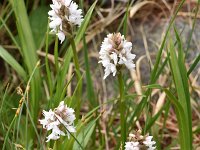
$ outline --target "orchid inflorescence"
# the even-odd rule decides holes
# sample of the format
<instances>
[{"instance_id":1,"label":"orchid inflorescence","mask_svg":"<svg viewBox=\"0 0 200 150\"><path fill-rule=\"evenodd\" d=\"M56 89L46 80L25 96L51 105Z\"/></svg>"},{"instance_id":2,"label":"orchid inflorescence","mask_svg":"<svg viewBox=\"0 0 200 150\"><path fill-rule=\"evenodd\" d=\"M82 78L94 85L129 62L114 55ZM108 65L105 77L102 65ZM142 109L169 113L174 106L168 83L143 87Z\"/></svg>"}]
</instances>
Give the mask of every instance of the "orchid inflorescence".
<instances>
[{"instance_id":1,"label":"orchid inflorescence","mask_svg":"<svg viewBox=\"0 0 200 150\"><path fill-rule=\"evenodd\" d=\"M53 9L48 12L50 21L49 27L52 29L51 32L56 33L61 43L65 40L65 37L67 34L71 34L73 26L80 26L83 20L82 11L81 9L78 9L78 5L74 2L71 0L53 0L53 4L52 4L49 6Z\"/></svg>"},{"instance_id":2,"label":"orchid inflorescence","mask_svg":"<svg viewBox=\"0 0 200 150\"><path fill-rule=\"evenodd\" d=\"M134 58L135 60L136 55L131 53L132 47L132 43L127 41L126 40L124 36L119 33L115 33L111 34L108 34L107 36L102 43L100 53L99 51L100 56L100 60L99 63L103 63L102 64L105 69L104 71L105 71L104 79L112 73L114 77L116 74L118 70L125 66L126 67L129 69L134 69L135 65L133 61Z\"/></svg>"},{"instance_id":3,"label":"orchid inflorescence","mask_svg":"<svg viewBox=\"0 0 200 150\"><path fill-rule=\"evenodd\" d=\"M129 141L125 143L125 150L154 150L157 148L154 145L157 143L151 139L153 139L153 136L149 136L148 134L144 136L142 134L141 136L141 131L139 130L134 133L136 134L129 134Z\"/></svg>"},{"instance_id":4,"label":"orchid inflorescence","mask_svg":"<svg viewBox=\"0 0 200 150\"><path fill-rule=\"evenodd\" d=\"M56 140L60 138L61 134L63 136L65 136L67 132L68 138L70 138L70 133L72 133L76 132L74 125L74 121L76 118L75 119L74 109L67 107L68 106L64 104L64 101L61 101L58 107L53 110L53 112L51 108L49 111L47 111L43 110L43 114L45 118L41 120L40 121L39 119L40 123L44 126L42 127L48 131L52 130L52 133L47 137L47 141L45 142L49 142L52 138L52 140ZM65 131L62 130L66 129L65 130Z\"/></svg>"}]
</instances>

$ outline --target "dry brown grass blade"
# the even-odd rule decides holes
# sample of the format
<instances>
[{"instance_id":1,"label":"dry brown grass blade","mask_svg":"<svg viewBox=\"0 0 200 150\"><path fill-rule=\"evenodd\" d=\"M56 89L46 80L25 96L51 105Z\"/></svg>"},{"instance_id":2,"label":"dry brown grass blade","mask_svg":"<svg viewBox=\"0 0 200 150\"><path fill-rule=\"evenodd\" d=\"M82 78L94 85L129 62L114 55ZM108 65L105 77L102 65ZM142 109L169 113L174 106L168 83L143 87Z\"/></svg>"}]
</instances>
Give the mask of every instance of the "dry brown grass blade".
<instances>
[{"instance_id":1,"label":"dry brown grass blade","mask_svg":"<svg viewBox=\"0 0 200 150\"><path fill-rule=\"evenodd\" d=\"M134 5L132 5L134 6L130 8L130 18L134 18L133 17L137 12L138 11L143 7L146 5L150 4L155 5L158 7L164 12L165 16L167 16L166 12L164 11L163 7L156 2L152 1L144 1L137 3Z\"/></svg>"},{"instance_id":2,"label":"dry brown grass blade","mask_svg":"<svg viewBox=\"0 0 200 150\"><path fill-rule=\"evenodd\" d=\"M69 70L67 76L67 81L69 82L72 77L73 73L73 63L70 63L69 68ZM67 88L67 94L68 96L72 96L72 93L71 82L70 82Z\"/></svg>"},{"instance_id":3,"label":"dry brown grass blade","mask_svg":"<svg viewBox=\"0 0 200 150\"><path fill-rule=\"evenodd\" d=\"M143 24L140 28L140 29L142 36L145 50L147 59L148 59L148 61L150 64L151 68L153 68L153 64L150 56L148 45L146 35L144 31Z\"/></svg>"},{"instance_id":4,"label":"dry brown grass blade","mask_svg":"<svg viewBox=\"0 0 200 150\"><path fill-rule=\"evenodd\" d=\"M162 92L160 95L155 107L154 115L158 113L162 107L164 105L166 96L165 92Z\"/></svg>"},{"instance_id":5,"label":"dry brown grass blade","mask_svg":"<svg viewBox=\"0 0 200 150\"><path fill-rule=\"evenodd\" d=\"M195 16L195 13L189 12L180 12L176 15L184 17L189 17L194 18ZM196 18L200 19L198 18L200 18L200 14L197 14Z\"/></svg>"},{"instance_id":6,"label":"dry brown grass blade","mask_svg":"<svg viewBox=\"0 0 200 150\"><path fill-rule=\"evenodd\" d=\"M118 19L116 18L119 18L124 12L125 14L126 9L124 8L120 8L120 5L119 5L114 8L115 9L110 9L109 13L106 17L102 18L98 21L94 23L88 28L88 32L86 38L86 43L88 43L93 39L94 39L95 36L103 32L107 26L108 26L114 21ZM80 43L77 47L77 51L80 51L82 49L83 45L83 43ZM100 16L103 17L103 15Z\"/></svg>"},{"instance_id":7,"label":"dry brown grass blade","mask_svg":"<svg viewBox=\"0 0 200 150\"><path fill-rule=\"evenodd\" d=\"M130 70L132 79L134 82L135 89L137 94L140 95L142 95L142 90L141 83L138 77L136 70Z\"/></svg>"},{"instance_id":8,"label":"dry brown grass blade","mask_svg":"<svg viewBox=\"0 0 200 150\"><path fill-rule=\"evenodd\" d=\"M50 54L47 54L48 59L54 64L55 64L55 62L54 55ZM38 49L37 53L39 56L46 57L46 53L39 50ZM59 57L58 60L62 62L63 62L63 59Z\"/></svg>"},{"instance_id":9,"label":"dry brown grass blade","mask_svg":"<svg viewBox=\"0 0 200 150\"><path fill-rule=\"evenodd\" d=\"M140 56L136 62L136 69L138 80L142 81L141 80L140 66L141 62L146 56L147 55L144 55Z\"/></svg>"},{"instance_id":10,"label":"dry brown grass blade","mask_svg":"<svg viewBox=\"0 0 200 150\"><path fill-rule=\"evenodd\" d=\"M45 80L43 80L44 89L46 94L47 99L48 99L49 101L50 97L48 86Z\"/></svg>"}]
</instances>

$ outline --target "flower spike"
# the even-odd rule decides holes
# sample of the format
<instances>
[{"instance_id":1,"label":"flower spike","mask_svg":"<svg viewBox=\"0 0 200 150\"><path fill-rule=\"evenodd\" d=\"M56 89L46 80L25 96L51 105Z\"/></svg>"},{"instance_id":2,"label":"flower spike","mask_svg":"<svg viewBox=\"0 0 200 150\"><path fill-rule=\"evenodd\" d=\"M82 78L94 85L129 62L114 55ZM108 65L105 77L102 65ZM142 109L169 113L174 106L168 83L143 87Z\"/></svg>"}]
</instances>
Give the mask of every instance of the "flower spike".
<instances>
[{"instance_id":1,"label":"flower spike","mask_svg":"<svg viewBox=\"0 0 200 150\"><path fill-rule=\"evenodd\" d=\"M53 0L53 4L52 4L49 6L53 9L48 12L48 13L50 21L49 26L52 29L51 32L56 33L56 34L61 42L61 43L65 40L65 36L69 34L72 34L72 30L73 26L80 26L83 20L82 11L81 9L78 9L78 5L74 2L71 0Z\"/></svg>"},{"instance_id":2,"label":"flower spike","mask_svg":"<svg viewBox=\"0 0 200 150\"><path fill-rule=\"evenodd\" d=\"M73 126L75 118L74 109L67 107L68 106L64 104L64 101L61 101L58 107L54 109L54 111L51 110L51 109L48 111L43 110L43 114L45 118L41 120L39 120L40 122L40 124L42 124L44 129L45 129L48 131L52 130L52 133L47 137L47 141L45 142L49 142L51 140L56 140L60 138L60 136L65 136L67 132L68 139L69 137L70 139L70 133L72 133L76 132L74 125ZM65 132L63 131L63 127L65 128Z\"/></svg>"},{"instance_id":3,"label":"flower spike","mask_svg":"<svg viewBox=\"0 0 200 150\"><path fill-rule=\"evenodd\" d=\"M125 40L124 36L119 33L114 33L112 34L108 34L107 36L102 43L100 53L99 51L100 56L100 60L99 63L103 63L102 64L105 69L104 71L105 71L104 79L112 73L113 75L114 77L119 69L124 66L128 68L129 69L133 69L135 66L133 59L135 59L136 55L131 53L132 47L132 43Z\"/></svg>"}]
</instances>

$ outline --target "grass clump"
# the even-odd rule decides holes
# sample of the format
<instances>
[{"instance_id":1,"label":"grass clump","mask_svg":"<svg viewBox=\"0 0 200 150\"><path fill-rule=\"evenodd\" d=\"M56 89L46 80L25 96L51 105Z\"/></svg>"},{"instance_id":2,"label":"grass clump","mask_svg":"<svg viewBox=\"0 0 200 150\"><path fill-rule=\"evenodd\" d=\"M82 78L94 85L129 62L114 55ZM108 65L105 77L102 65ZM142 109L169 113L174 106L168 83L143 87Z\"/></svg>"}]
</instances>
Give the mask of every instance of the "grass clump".
<instances>
[{"instance_id":1,"label":"grass clump","mask_svg":"<svg viewBox=\"0 0 200 150\"><path fill-rule=\"evenodd\" d=\"M10 1L0 3L0 55L1 59L0 88L0 127L0 149L53 149L57 150L64 149L74 150L85 149L104 149L108 150L117 149L125 150L134 149L172 149L191 150L200 148L199 131L199 100L200 95L199 86L199 53L194 50L199 48L196 31L199 27L199 1L189 2L183 0L178 3L165 1L151 1L145 2L141 1L96 1L92 3L89 1L55 0L50 3L44 0L40 1L8 0ZM184 23L181 18L185 23L188 18L190 26ZM184 24L184 28L180 29L180 25ZM189 30L188 38L185 32ZM190 56L192 52L196 55Z\"/></svg>"}]
</instances>

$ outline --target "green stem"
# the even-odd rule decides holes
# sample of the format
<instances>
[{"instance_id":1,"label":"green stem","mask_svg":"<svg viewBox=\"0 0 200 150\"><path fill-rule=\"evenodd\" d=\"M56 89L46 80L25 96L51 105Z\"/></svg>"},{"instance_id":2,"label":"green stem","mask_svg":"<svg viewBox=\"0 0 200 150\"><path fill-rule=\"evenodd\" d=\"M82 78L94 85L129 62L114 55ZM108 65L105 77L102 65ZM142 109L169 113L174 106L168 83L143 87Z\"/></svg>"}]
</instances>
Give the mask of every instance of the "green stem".
<instances>
[{"instance_id":1,"label":"green stem","mask_svg":"<svg viewBox=\"0 0 200 150\"><path fill-rule=\"evenodd\" d=\"M81 97L82 85L82 81L79 80L81 80L81 76L80 67L79 65L77 52L74 39L72 38L74 37L70 37L69 40L72 47L73 53L73 58L75 67L76 73L77 82L81 82L78 86L76 97L77 103L77 104L76 118L79 118L80 113L81 101Z\"/></svg>"},{"instance_id":2,"label":"green stem","mask_svg":"<svg viewBox=\"0 0 200 150\"><path fill-rule=\"evenodd\" d=\"M55 63L56 71L58 72L59 65L58 58L58 37L56 36L54 48L54 55Z\"/></svg>"},{"instance_id":3,"label":"green stem","mask_svg":"<svg viewBox=\"0 0 200 150\"><path fill-rule=\"evenodd\" d=\"M28 137L28 110L26 110L26 122L25 133L26 137L25 135L26 139L26 149L30 148L29 147L28 148L29 144L30 137ZM28 97L27 99L27 107L28 105ZM27 94L28 96L28 91ZM24 100L26 100L25 98Z\"/></svg>"},{"instance_id":4,"label":"green stem","mask_svg":"<svg viewBox=\"0 0 200 150\"><path fill-rule=\"evenodd\" d=\"M70 37L69 39L70 41L71 47L72 45L73 54L73 58L75 66L75 67L77 74L77 78L79 78L78 72L79 73L80 73L80 69L79 65L77 52L74 39L72 38L74 37Z\"/></svg>"},{"instance_id":5,"label":"green stem","mask_svg":"<svg viewBox=\"0 0 200 150\"><path fill-rule=\"evenodd\" d=\"M51 74L49 63L48 56L49 41L49 21L48 19L48 23L46 35L46 43L45 52L46 52L45 59L45 64L47 76L47 80L50 93L50 97L52 97L53 93L53 86Z\"/></svg>"},{"instance_id":6,"label":"green stem","mask_svg":"<svg viewBox=\"0 0 200 150\"><path fill-rule=\"evenodd\" d=\"M120 96L119 102L120 108L120 116L121 132L121 138L122 146L122 150L124 150L124 148L126 140L126 120L125 109L126 105L125 107L124 94L124 85L123 81L122 72L120 71L119 70L118 75L119 88Z\"/></svg>"},{"instance_id":7,"label":"green stem","mask_svg":"<svg viewBox=\"0 0 200 150\"><path fill-rule=\"evenodd\" d=\"M73 134L65 127L65 128L68 132L74 139L82 150L84 150L83 146L81 144Z\"/></svg>"},{"instance_id":8,"label":"green stem","mask_svg":"<svg viewBox=\"0 0 200 150\"><path fill-rule=\"evenodd\" d=\"M67 131L74 139L82 150L84 150L83 146L81 144L77 139L68 129L65 125L63 125L64 127ZM58 147L56 143L58 142L56 140L55 147L56 145L56 150L57 150L57 146ZM60 120L59 120L60 119L56 117L60 123L62 124Z\"/></svg>"},{"instance_id":9,"label":"green stem","mask_svg":"<svg viewBox=\"0 0 200 150\"><path fill-rule=\"evenodd\" d=\"M4 150L5 149L8 138L9 134L11 129L14 124L15 120L16 120L17 116L15 115L9 127L5 137L2 150Z\"/></svg>"}]
</instances>

